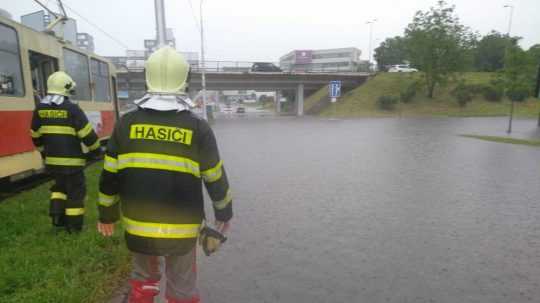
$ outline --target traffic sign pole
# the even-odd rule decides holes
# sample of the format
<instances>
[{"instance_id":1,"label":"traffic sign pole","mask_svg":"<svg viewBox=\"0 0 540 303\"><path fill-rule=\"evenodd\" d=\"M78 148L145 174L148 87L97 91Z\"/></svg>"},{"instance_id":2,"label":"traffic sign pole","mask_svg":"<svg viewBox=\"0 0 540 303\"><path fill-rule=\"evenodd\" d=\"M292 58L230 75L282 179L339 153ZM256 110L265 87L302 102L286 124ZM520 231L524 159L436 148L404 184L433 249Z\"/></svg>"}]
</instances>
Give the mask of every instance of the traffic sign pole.
<instances>
[{"instance_id":1,"label":"traffic sign pole","mask_svg":"<svg viewBox=\"0 0 540 303\"><path fill-rule=\"evenodd\" d=\"M341 94L341 81L331 81L329 85L329 96L331 99L331 101L333 109L333 114L334 118L337 118L337 104L336 106L337 99Z\"/></svg>"}]
</instances>

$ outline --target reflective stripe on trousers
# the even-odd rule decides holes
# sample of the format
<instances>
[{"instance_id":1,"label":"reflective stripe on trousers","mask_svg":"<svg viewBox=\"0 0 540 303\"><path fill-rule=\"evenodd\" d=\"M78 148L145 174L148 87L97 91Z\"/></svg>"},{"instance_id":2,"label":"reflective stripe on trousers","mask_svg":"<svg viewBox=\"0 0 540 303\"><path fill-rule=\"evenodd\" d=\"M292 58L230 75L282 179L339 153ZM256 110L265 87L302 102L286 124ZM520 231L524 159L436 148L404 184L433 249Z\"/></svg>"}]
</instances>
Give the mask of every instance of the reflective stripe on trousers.
<instances>
[{"instance_id":1,"label":"reflective stripe on trousers","mask_svg":"<svg viewBox=\"0 0 540 303\"><path fill-rule=\"evenodd\" d=\"M65 211L66 216L78 216L83 215L85 211L84 208L66 208Z\"/></svg>"}]
</instances>

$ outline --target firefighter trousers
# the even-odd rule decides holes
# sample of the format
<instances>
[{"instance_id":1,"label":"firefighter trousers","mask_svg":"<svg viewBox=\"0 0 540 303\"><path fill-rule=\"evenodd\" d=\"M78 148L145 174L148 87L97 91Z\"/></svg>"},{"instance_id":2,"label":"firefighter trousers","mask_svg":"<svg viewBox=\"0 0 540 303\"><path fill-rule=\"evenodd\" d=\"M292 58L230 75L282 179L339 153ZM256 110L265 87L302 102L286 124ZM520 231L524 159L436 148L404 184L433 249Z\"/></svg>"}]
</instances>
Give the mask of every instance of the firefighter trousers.
<instances>
[{"instance_id":1,"label":"firefighter trousers","mask_svg":"<svg viewBox=\"0 0 540 303\"><path fill-rule=\"evenodd\" d=\"M197 287L196 250L195 246L191 251L184 255L176 256L154 256L141 254L132 252L133 258L133 269L131 277L131 283L132 287L130 295L133 297L138 290L134 288L155 285L156 290L164 272L165 278L164 284L165 286L165 296L168 303L198 303L200 299ZM158 290L149 295L157 295L160 291ZM138 302L134 299L132 302Z\"/></svg>"},{"instance_id":2,"label":"firefighter trousers","mask_svg":"<svg viewBox=\"0 0 540 303\"><path fill-rule=\"evenodd\" d=\"M55 226L64 226L69 231L80 231L83 225L84 211L84 202L86 194L85 176L82 170L71 174L53 174L54 184L51 188L51 195L49 213Z\"/></svg>"}]
</instances>

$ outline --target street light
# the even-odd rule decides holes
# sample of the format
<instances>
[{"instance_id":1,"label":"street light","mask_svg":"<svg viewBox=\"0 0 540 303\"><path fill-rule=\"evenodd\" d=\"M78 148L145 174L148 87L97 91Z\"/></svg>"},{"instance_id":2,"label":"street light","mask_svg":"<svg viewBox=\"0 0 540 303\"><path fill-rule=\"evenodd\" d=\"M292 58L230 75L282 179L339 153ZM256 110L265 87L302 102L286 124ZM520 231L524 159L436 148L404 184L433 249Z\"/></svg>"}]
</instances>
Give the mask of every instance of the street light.
<instances>
[{"instance_id":1,"label":"street light","mask_svg":"<svg viewBox=\"0 0 540 303\"><path fill-rule=\"evenodd\" d=\"M369 69L371 72L371 67L372 51L372 47L373 29L374 23L378 21L377 19L373 19L365 23L370 25L369 44L369 55L368 59Z\"/></svg>"},{"instance_id":2,"label":"street light","mask_svg":"<svg viewBox=\"0 0 540 303\"><path fill-rule=\"evenodd\" d=\"M202 98L202 113L203 119L208 120L206 105L206 100L207 102L206 95L206 83L205 64L204 41L203 15L203 0L200 0L200 27L201 61L201 70Z\"/></svg>"},{"instance_id":3,"label":"street light","mask_svg":"<svg viewBox=\"0 0 540 303\"><path fill-rule=\"evenodd\" d=\"M514 10L514 6L512 5L505 5L504 8L510 8L510 12L508 28L507 33L507 44L505 52L505 69L507 64L508 56L508 52L511 45L511 36L510 38L511 33L513 18ZM507 133L510 134L512 131L512 127L514 108L514 102L515 101L511 100L510 112L509 117L509 121Z\"/></svg>"}]
</instances>

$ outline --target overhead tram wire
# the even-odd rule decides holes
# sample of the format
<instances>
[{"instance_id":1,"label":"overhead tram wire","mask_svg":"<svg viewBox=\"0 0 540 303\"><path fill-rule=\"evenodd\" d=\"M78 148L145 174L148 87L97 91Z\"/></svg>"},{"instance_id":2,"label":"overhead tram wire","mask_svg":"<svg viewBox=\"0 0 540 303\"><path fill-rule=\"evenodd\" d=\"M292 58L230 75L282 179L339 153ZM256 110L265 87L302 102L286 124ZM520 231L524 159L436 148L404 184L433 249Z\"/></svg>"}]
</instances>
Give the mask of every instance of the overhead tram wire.
<instances>
[{"instance_id":1,"label":"overhead tram wire","mask_svg":"<svg viewBox=\"0 0 540 303\"><path fill-rule=\"evenodd\" d=\"M200 33L201 29L199 25L199 21L196 16L195 13L192 3L192 0L188 0L189 5L191 10L192 16L194 20L196 29L197 29Z\"/></svg>"},{"instance_id":2,"label":"overhead tram wire","mask_svg":"<svg viewBox=\"0 0 540 303\"><path fill-rule=\"evenodd\" d=\"M195 11L193 7L192 0L188 0L188 2L190 6L191 11L194 22L195 27L198 31L200 35L201 31L200 21L196 16L196 15ZM203 37L205 46L205 49L208 49L208 45L206 42L206 37ZM204 0L200 0L198 1L202 1Z\"/></svg>"},{"instance_id":3,"label":"overhead tram wire","mask_svg":"<svg viewBox=\"0 0 540 303\"><path fill-rule=\"evenodd\" d=\"M64 6L74 14L86 22L90 25L94 27L105 35L113 41L124 48L125 50L129 50L129 47L124 43L110 34L106 31L79 13L71 7L64 2Z\"/></svg>"}]
</instances>

